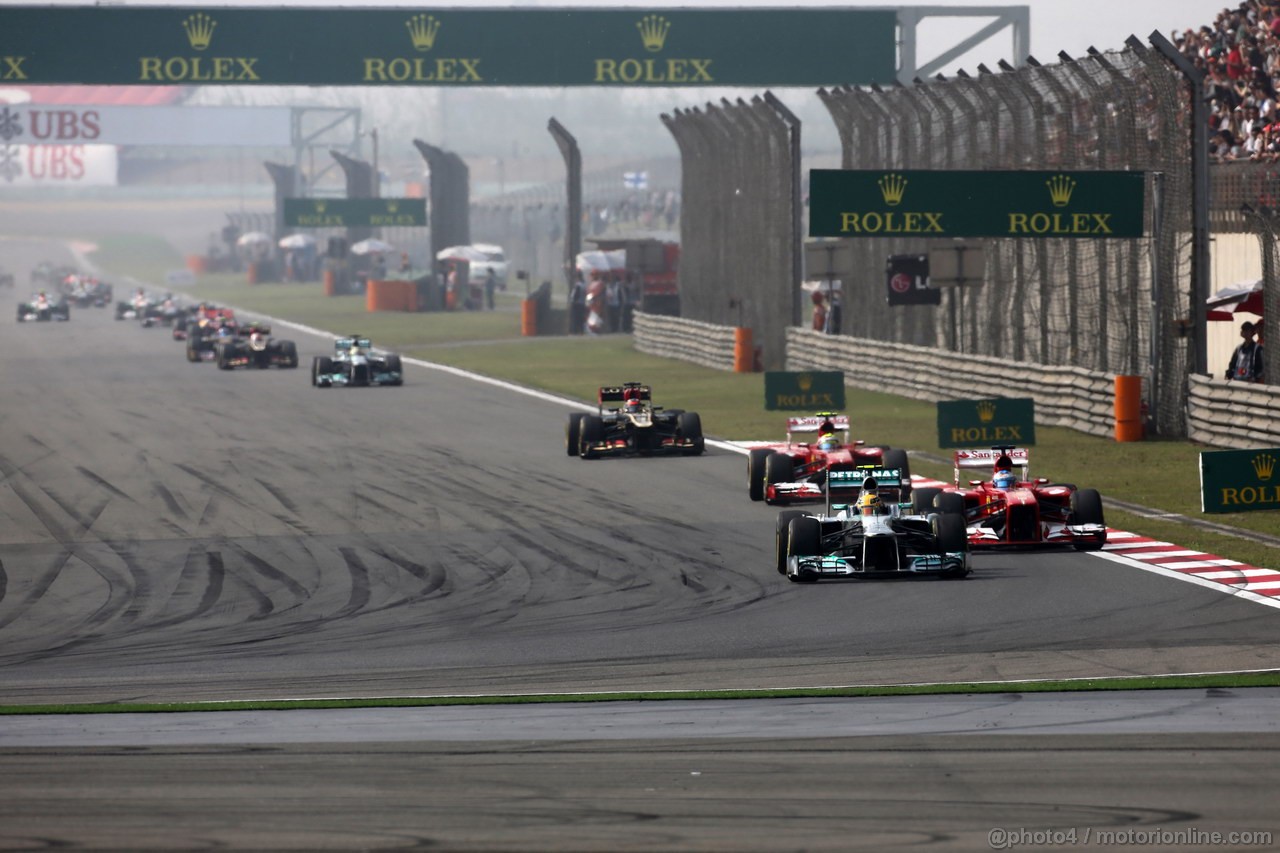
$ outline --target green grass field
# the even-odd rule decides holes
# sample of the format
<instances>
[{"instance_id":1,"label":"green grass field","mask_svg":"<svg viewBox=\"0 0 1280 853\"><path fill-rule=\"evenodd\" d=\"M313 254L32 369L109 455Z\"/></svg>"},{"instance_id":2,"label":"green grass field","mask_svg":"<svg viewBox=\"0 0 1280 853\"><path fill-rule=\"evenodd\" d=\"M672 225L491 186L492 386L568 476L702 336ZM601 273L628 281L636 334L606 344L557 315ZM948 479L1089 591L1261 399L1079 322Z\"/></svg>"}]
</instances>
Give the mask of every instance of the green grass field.
<instances>
[{"instance_id":1,"label":"green grass field","mask_svg":"<svg viewBox=\"0 0 1280 853\"><path fill-rule=\"evenodd\" d=\"M764 411L763 375L727 373L635 352L629 336L524 338L520 335L519 293L501 294L497 311L404 314L366 311L362 296L325 297L319 284L248 284L244 276L200 276L190 295L340 333L358 332L406 355L470 370L590 402L598 386L636 379L653 385L656 403L699 411L707 435L728 440L782 440L786 413ZM1280 512L1202 515L1199 509L1198 454L1205 448L1184 441L1152 441L1122 444L1061 428L1038 426L1032 457L1032 474L1099 489L1102 495L1162 512L1204 519L1227 526L1280 536ZM935 407L931 404L876 392L848 389L847 411L852 412L855 436L873 444L887 444L950 459L950 451L938 448ZM1106 511L1109 525L1256 565L1280 568L1280 550L1169 520L1122 513L1113 506ZM153 282L157 272L181 262L162 240L103 238L93 260L111 273ZM950 481L952 468L916 457L912 463L913 473ZM560 436L548 438L558 449Z\"/></svg>"}]
</instances>

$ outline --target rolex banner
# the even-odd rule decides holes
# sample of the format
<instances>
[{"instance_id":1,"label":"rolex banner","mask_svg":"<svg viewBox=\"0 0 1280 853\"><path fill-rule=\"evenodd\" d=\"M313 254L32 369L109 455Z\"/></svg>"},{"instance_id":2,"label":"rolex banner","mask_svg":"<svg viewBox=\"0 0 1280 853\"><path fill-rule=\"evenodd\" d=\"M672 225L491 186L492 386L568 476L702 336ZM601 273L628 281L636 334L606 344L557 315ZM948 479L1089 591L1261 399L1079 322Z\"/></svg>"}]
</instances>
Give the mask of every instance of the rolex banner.
<instances>
[{"instance_id":1,"label":"rolex banner","mask_svg":"<svg viewBox=\"0 0 1280 853\"><path fill-rule=\"evenodd\" d=\"M1280 509L1280 471L1276 468L1280 459L1280 448L1202 452L1200 456L1200 472L1202 513L1216 513Z\"/></svg>"},{"instance_id":2,"label":"rolex banner","mask_svg":"<svg viewBox=\"0 0 1280 853\"><path fill-rule=\"evenodd\" d=\"M318 228L341 227L388 227L423 226L427 225L426 200L422 198L284 198L283 203L284 226Z\"/></svg>"},{"instance_id":3,"label":"rolex banner","mask_svg":"<svg viewBox=\"0 0 1280 853\"><path fill-rule=\"evenodd\" d=\"M844 371L806 371L802 372L765 372L765 410L792 410L812 412L844 410L845 404Z\"/></svg>"},{"instance_id":4,"label":"rolex banner","mask_svg":"<svg viewBox=\"0 0 1280 853\"><path fill-rule=\"evenodd\" d=\"M351 3L352 8L147 6L105 2L81 7L0 3L0 81L7 85L80 84L158 85L627 86L800 86L892 84L896 76L897 17L893 9L757 8L691 9L491 8L380 8Z\"/></svg>"},{"instance_id":5,"label":"rolex banner","mask_svg":"<svg viewBox=\"0 0 1280 853\"><path fill-rule=\"evenodd\" d=\"M1014 446L1024 447L1035 444L1034 400L1030 398L996 398L937 402L938 447L943 448Z\"/></svg>"},{"instance_id":6,"label":"rolex banner","mask_svg":"<svg viewBox=\"0 0 1280 853\"><path fill-rule=\"evenodd\" d=\"M1144 236L1145 180L1144 172L853 170L814 169L810 171L810 237L1018 238L1135 238Z\"/></svg>"}]
</instances>

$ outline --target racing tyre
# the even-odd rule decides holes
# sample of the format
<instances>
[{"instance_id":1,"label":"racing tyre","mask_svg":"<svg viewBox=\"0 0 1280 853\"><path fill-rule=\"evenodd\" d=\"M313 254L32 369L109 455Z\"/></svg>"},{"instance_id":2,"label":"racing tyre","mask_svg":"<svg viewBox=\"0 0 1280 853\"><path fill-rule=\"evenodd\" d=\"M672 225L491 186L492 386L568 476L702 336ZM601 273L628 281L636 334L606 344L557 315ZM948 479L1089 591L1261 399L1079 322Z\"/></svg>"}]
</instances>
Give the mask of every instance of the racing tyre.
<instances>
[{"instance_id":1,"label":"racing tyre","mask_svg":"<svg viewBox=\"0 0 1280 853\"><path fill-rule=\"evenodd\" d=\"M936 516L932 522L933 531L937 540L938 549L940 553L968 551L968 538L966 525L962 516L954 513L944 513Z\"/></svg>"},{"instance_id":2,"label":"racing tyre","mask_svg":"<svg viewBox=\"0 0 1280 853\"><path fill-rule=\"evenodd\" d=\"M802 517L806 515L803 511L793 510L786 510L779 513L776 525L775 542L776 567L779 574L786 574L789 539L789 532L790 524L793 519Z\"/></svg>"},{"instance_id":3,"label":"racing tyre","mask_svg":"<svg viewBox=\"0 0 1280 853\"><path fill-rule=\"evenodd\" d=\"M231 348L224 344L218 344L216 347L216 362L219 369L226 370L231 370L233 366L228 362L232 354L227 351Z\"/></svg>"},{"instance_id":4,"label":"racing tyre","mask_svg":"<svg viewBox=\"0 0 1280 853\"><path fill-rule=\"evenodd\" d=\"M934 499L941 491L940 489L931 487L924 487L922 488L914 489L911 496L913 513L917 515L926 515L934 511Z\"/></svg>"},{"instance_id":5,"label":"racing tyre","mask_svg":"<svg viewBox=\"0 0 1280 853\"><path fill-rule=\"evenodd\" d=\"M320 376L329 375L333 373L333 366L331 358L324 356L317 356L313 358L312 375L312 385L318 387L329 387L320 383Z\"/></svg>"},{"instance_id":6,"label":"racing tyre","mask_svg":"<svg viewBox=\"0 0 1280 853\"><path fill-rule=\"evenodd\" d=\"M882 455L882 468L897 468L901 470L901 479L907 483L902 492L902 499L908 498L911 491L911 476L908 456L905 450L899 449L886 449Z\"/></svg>"},{"instance_id":7,"label":"racing tyre","mask_svg":"<svg viewBox=\"0 0 1280 853\"><path fill-rule=\"evenodd\" d=\"M580 437L581 423L585 415L582 413L569 413L565 434L565 446L567 455L572 456L580 455Z\"/></svg>"},{"instance_id":8,"label":"racing tyre","mask_svg":"<svg viewBox=\"0 0 1280 853\"><path fill-rule=\"evenodd\" d=\"M821 556L821 522L815 517L803 515L791 520L788 529L787 556ZM813 583L817 578L815 574L808 572L787 575L792 582L803 583Z\"/></svg>"},{"instance_id":9,"label":"racing tyre","mask_svg":"<svg viewBox=\"0 0 1280 853\"><path fill-rule=\"evenodd\" d=\"M282 368L297 368L299 364L299 359L295 342L286 340L279 342L281 361L279 365Z\"/></svg>"},{"instance_id":10,"label":"racing tyre","mask_svg":"<svg viewBox=\"0 0 1280 853\"><path fill-rule=\"evenodd\" d=\"M932 521L932 527L936 540L939 555L944 556L950 552L968 553L968 542L967 531L963 517L953 513L946 513L935 516ZM943 576L950 578L964 578L968 573L967 565L962 568L949 571Z\"/></svg>"},{"instance_id":11,"label":"racing tyre","mask_svg":"<svg viewBox=\"0 0 1280 853\"><path fill-rule=\"evenodd\" d=\"M681 412L678 417L678 432L681 437L692 442L693 447L682 449L682 454L687 456L700 455L705 451L705 442L701 427L700 416L694 412Z\"/></svg>"},{"instance_id":12,"label":"racing tyre","mask_svg":"<svg viewBox=\"0 0 1280 853\"><path fill-rule=\"evenodd\" d=\"M403 372L401 356L396 354L386 356L386 369L390 372L400 373L400 377L386 384L393 386L401 386L403 383Z\"/></svg>"},{"instance_id":13,"label":"racing tyre","mask_svg":"<svg viewBox=\"0 0 1280 853\"><path fill-rule=\"evenodd\" d=\"M963 519L965 508L963 495L955 492L940 491L936 496L934 500L934 506L940 514L957 514Z\"/></svg>"},{"instance_id":14,"label":"racing tyre","mask_svg":"<svg viewBox=\"0 0 1280 853\"><path fill-rule=\"evenodd\" d=\"M186 357L189 362L197 362L201 361L199 352L194 345L194 342L188 341L186 349Z\"/></svg>"},{"instance_id":15,"label":"racing tyre","mask_svg":"<svg viewBox=\"0 0 1280 853\"><path fill-rule=\"evenodd\" d=\"M791 457L783 453L774 453L765 459L765 481L766 485L770 484L792 482L794 478L794 463Z\"/></svg>"},{"instance_id":16,"label":"racing tyre","mask_svg":"<svg viewBox=\"0 0 1280 853\"><path fill-rule=\"evenodd\" d=\"M1095 489L1081 489L1074 492L1071 497L1070 504L1072 512L1072 524L1087 524L1091 523L1105 525L1102 502L1100 495ZM1105 543L1105 534L1101 539L1075 542L1074 547L1078 550L1100 550Z\"/></svg>"},{"instance_id":17,"label":"racing tyre","mask_svg":"<svg viewBox=\"0 0 1280 853\"><path fill-rule=\"evenodd\" d=\"M768 448L754 448L749 451L747 462L747 469L749 497L753 501L762 501L765 495L766 473L766 459L775 452Z\"/></svg>"},{"instance_id":18,"label":"racing tyre","mask_svg":"<svg viewBox=\"0 0 1280 853\"><path fill-rule=\"evenodd\" d=\"M579 454L582 459L596 459L600 454L592 447L604 439L604 421L599 415L583 415L580 425L579 442Z\"/></svg>"}]
</instances>

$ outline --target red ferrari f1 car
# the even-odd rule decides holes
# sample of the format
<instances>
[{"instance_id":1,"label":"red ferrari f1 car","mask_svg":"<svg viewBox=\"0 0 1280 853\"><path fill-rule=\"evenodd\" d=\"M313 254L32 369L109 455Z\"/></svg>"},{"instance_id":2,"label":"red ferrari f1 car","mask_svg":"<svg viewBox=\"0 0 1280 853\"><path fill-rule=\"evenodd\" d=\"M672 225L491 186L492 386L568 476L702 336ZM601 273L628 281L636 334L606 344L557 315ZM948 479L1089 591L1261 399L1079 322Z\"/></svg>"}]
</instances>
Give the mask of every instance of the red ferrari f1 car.
<instances>
[{"instance_id":1,"label":"red ferrari f1 car","mask_svg":"<svg viewBox=\"0 0 1280 853\"><path fill-rule=\"evenodd\" d=\"M849 416L832 413L819 413L813 416L787 418L787 442L756 447L749 451L747 463L748 491L752 500L776 504L824 500L827 471L846 470L868 465L901 470L901 493L909 500L911 492L911 478L906 450L866 445L862 440L851 441ZM817 433L817 441L797 442L792 439L796 433Z\"/></svg>"},{"instance_id":2,"label":"red ferrari f1 car","mask_svg":"<svg viewBox=\"0 0 1280 853\"><path fill-rule=\"evenodd\" d=\"M1047 478L1029 478L1029 453L1025 448L995 447L988 449L957 450L954 455L955 486L942 489L917 488L917 505L928 505L930 497L937 511L964 513L970 547L1066 545L1081 550L1100 550L1108 539L1101 498L1096 489L1079 489L1073 484L1050 482ZM967 469L985 469L992 472L991 480L971 480L961 484L961 471Z\"/></svg>"}]
</instances>

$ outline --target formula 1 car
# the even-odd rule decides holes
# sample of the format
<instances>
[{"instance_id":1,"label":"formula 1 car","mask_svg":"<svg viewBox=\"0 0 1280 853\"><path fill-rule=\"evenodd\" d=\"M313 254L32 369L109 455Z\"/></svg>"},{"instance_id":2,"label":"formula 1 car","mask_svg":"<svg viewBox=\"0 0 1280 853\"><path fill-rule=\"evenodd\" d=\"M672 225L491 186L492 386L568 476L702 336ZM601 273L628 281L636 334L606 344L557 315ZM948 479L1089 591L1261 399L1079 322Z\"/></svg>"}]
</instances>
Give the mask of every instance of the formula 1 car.
<instances>
[{"instance_id":1,"label":"formula 1 car","mask_svg":"<svg viewBox=\"0 0 1280 853\"><path fill-rule=\"evenodd\" d=\"M103 308L113 299L113 286L91 275L75 273L69 275L60 283L59 290L74 302L77 308L94 307Z\"/></svg>"},{"instance_id":2,"label":"formula 1 car","mask_svg":"<svg viewBox=\"0 0 1280 853\"><path fill-rule=\"evenodd\" d=\"M652 406L651 387L637 382L627 382L620 386L606 386L599 389L597 414L571 413L566 429L566 452L589 460L606 455L651 454L675 452L689 456L704 453L705 443L699 415L694 412Z\"/></svg>"},{"instance_id":3,"label":"formula 1 car","mask_svg":"<svg viewBox=\"0 0 1280 853\"><path fill-rule=\"evenodd\" d=\"M239 367L269 368L276 367L289 369L298 367L299 360L295 343L289 340L276 340L270 336L270 325L254 323L240 326L236 335L215 341L215 361L220 369L229 370Z\"/></svg>"},{"instance_id":4,"label":"formula 1 car","mask_svg":"<svg viewBox=\"0 0 1280 853\"><path fill-rule=\"evenodd\" d=\"M847 416L834 413L818 413L811 417L788 417L786 443L757 446L749 451L747 461L748 491L751 500L775 504L821 501L826 493L823 487L829 469L848 469L862 464L901 470L903 495L910 496L911 484L909 462L905 450L886 447L865 446L863 440L849 441L850 422ZM795 442L792 436L797 433L818 433L817 442ZM843 440L836 436L842 432Z\"/></svg>"},{"instance_id":5,"label":"formula 1 car","mask_svg":"<svg viewBox=\"0 0 1280 853\"><path fill-rule=\"evenodd\" d=\"M218 327L225 321L235 321L234 309L222 308L205 303L201 303L180 310L174 319L171 332L173 340L186 341L196 327L211 325Z\"/></svg>"},{"instance_id":6,"label":"formula 1 car","mask_svg":"<svg viewBox=\"0 0 1280 853\"><path fill-rule=\"evenodd\" d=\"M215 320L204 319L193 325L189 325L186 334L185 356L190 363L216 359L218 343L235 338L239 335L239 323L232 317L220 317Z\"/></svg>"},{"instance_id":7,"label":"formula 1 car","mask_svg":"<svg viewBox=\"0 0 1280 853\"><path fill-rule=\"evenodd\" d=\"M51 299L43 292L34 296L27 302L19 303L17 307L17 322L31 322L70 321L70 304L65 297L60 296L56 299Z\"/></svg>"},{"instance_id":8,"label":"formula 1 car","mask_svg":"<svg viewBox=\"0 0 1280 853\"><path fill-rule=\"evenodd\" d=\"M374 349L369 339L358 335L335 339L333 356L318 356L313 359L312 384L317 387L385 385L398 386L403 385L403 373L400 355Z\"/></svg>"},{"instance_id":9,"label":"formula 1 car","mask_svg":"<svg viewBox=\"0 0 1280 853\"><path fill-rule=\"evenodd\" d=\"M1099 550L1105 545L1107 534L1101 497L1095 489L1078 489L1074 484L1052 483L1046 478L1029 479L1029 452L1024 448L996 446L990 449L959 450L954 453L955 486L942 489L918 489L921 501L930 501L940 513L962 513L966 522L970 546L975 548L1008 546L1021 547L1052 545L1072 546L1078 550ZM961 485L961 470L983 468L993 471L991 480L970 480Z\"/></svg>"},{"instance_id":10,"label":"formula 1 car","mask_svg":"<svg viewBox=\"0 0 1280 853\"><path fill-rule=\"evenodd\" d=\"M902 472L898 469L859 466L851 469L832 469L827 473L827 511L819 516L796 510L782 510L777 519L775 545L776 569L793 582L804 583L831 577L934 575L946 578L963 578L969 574L967 540L964 521L959 514L939 512L902 499Z\"/></svg>"}]
</instances>

